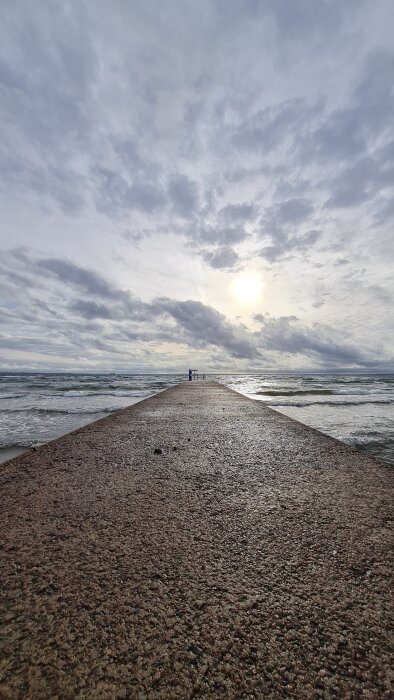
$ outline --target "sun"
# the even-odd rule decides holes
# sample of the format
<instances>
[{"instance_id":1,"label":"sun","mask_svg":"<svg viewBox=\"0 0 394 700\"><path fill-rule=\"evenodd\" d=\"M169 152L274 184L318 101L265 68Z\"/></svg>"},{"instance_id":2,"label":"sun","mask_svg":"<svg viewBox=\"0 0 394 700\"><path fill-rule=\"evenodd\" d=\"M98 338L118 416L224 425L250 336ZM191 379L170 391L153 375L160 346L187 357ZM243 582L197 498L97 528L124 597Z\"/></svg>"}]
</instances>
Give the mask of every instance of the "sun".
<instances>
[{"instance_id":1,"label":"sun","mask_svg":"<svg viewBox=\"0 0 394 700\"><path fill-rule=\"evenodd\" d=\"M262 292L263 286L261 278L257 273L251 272L245 272L237 275L231 284L231 294L239 301L245 303L251 303L259 299Z\"/></svg>"}]
</instances>

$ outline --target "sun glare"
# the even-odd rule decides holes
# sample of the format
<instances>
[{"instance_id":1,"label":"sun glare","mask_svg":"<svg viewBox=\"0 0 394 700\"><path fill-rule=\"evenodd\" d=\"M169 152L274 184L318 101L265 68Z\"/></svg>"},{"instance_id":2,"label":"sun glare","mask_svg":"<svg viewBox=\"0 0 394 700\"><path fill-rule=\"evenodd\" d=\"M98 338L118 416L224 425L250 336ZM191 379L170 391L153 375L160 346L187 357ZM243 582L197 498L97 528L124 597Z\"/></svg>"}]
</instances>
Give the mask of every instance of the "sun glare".
<instances>
[{"instance_id":1,"label":"sun glare","mask_svg":"<svg viewBox=\"0 0 394 700\"><path fill-rule=\"evenodd\" d=\"M259 299L263 286L261 278L257 273L247 272L238 275L233 281L231 285L231 291L233 296L239 301L246 303L251 303Z\"/></svg>"}]
</instances>

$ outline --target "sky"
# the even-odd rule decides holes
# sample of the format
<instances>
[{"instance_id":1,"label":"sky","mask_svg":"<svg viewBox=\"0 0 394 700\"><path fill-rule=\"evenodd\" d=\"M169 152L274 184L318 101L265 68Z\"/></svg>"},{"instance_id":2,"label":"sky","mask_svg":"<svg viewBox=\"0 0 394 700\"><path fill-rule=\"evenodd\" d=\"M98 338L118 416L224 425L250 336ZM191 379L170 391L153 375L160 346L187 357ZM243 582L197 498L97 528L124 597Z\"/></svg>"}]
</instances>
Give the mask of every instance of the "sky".
<instances>
[{"instance_id":1,"label":"sky","mask_svg":"<svg viewBox=\"0 0 394 700\"><path fill-rule=\"evenodd\" d=\"M206 372L302 371L394 371L393 277L394 159L394 3L390 0L64 0L2 0L0 8L0 370L138 372L186 371L189 366Z\"/></svg>"}]
</instances>

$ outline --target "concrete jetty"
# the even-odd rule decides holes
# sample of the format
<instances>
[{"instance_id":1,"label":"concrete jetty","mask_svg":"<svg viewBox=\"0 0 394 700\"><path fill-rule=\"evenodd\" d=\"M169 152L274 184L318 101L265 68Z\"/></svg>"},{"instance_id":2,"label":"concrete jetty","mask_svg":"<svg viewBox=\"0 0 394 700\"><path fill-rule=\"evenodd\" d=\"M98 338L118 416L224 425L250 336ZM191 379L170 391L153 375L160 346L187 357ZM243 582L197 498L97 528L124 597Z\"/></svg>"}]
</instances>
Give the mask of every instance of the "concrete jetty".
<instances>
[{"instance_id":1,"label":"concrete jetty","mask_svg":"<svg viewBox=\"0 0 394 700\"><path fill-rule=\"evenodd\" d=\"M390 582L389 551L392 545L393 469L215 382L185 382L1 465L1 505L0 523L3 542L0 571L2 618L0 698L225 698L285 699L290 698L390 699Z\"/></svg>"}]
</instances>

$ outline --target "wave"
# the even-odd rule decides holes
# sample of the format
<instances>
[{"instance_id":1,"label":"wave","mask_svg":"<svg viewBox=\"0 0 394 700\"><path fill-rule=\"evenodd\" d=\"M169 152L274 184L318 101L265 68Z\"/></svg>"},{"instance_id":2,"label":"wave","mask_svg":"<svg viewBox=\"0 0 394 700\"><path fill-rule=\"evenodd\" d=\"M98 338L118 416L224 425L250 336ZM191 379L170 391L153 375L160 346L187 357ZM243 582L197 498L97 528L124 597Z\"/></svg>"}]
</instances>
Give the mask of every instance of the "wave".
<instances>
[{"instance_id":1,"label":"wave","mask_svg":"<svg viewBox=\"0 0 394 700\"><path fill-rule=\"evenodd\" d=\"M48 382L32 383L28 383L23 385L28 389L40 389L40 388L53 390L52 384L49 380Z\"/></svg>"},{"instance_id":2,"label":"wave","mask_svg":"<svg viewBox=\"0 0 394 700\"><path fill-rule=\"evenodd\" d=\"M356 448L381 460L389 464L394 465L394 439L384 439L384 435L379 437L381 438L377 439L359 441L351 439L347 440L346 442Z\"/></svg>"},{"instance_id":3,"label":"wave","mask_svg":"<svg viewBox=\"0 0 394 700\"><path fill-rule=\"evenodd\" d=\"M277 396L284 396L307 395L333 395L335 392L329 389L311 389L309 390L270 390L260 391L254 392L258 395Z\"/></svg>"},{"instance_id":4,"label":"wave","mask_svg":"<svg viewBox=\"0 0 394 700\"><path fill-rule=\"evenodd\" d=\"M390 444L394 445L394 435L389 433L389 435L375 431L367 432L364 433L358 432L350 434L346 441L352 444L384 444L388 445Z\"/></svg>"},{"instance_id":5,"label":"wave","mask_svg":"<svg viewBox=\"0 0 394 700\"><path fill-rule=\"evenodd\" d=\"M369 400L353 401L345 401L341 400L335 401L299 401L289 402L291 401L285 403L281 402L266 402L266 405L273 406L278 406L285 407L289 406L298 407L304 407L324 405L335 406L357 406L369 404L382 404L387 405L394 404L394 399L373 399Z\"/></svg>"},{"instance_id":6,"label":"wave","mask_svg":"<svg viewBox=\"0 0 394 700\"><path fill-rule=\"evenodd\" d=\"M45 443L47 441L30 440L24 439L26 440L13 441L8 443L0 440L0 450L18 448L28 448L37 447Z\"/></svg>"},{"instance_id":7,"label":"wave","mask_svg":"<svg viewBox=\"0 0 394 700\"><path fill-rule=\"evenodd\" d=\"M86 383L73 385L66 385L54 387L53 391L61 393L68 393L82 391L87 391L95 394L102 391L125 390L133 391L141 389L141 385L135 385L137 384L129 385L111 384L107 384L104 382L97 384L91 384L87 382Z\"/></svg>"},{"instance_id":8,"label":"wave","mask_svg":"<svg viewBox=\"0 0 394 700\"><path fill-rule=\"evenodd\" d=\"M0 400L12 399L24 397L26 395L24 394L17 394L8 393L4 394L0 394Z\"/></svg>"},{"instance_id":9,"label":"wave","mask_svg":"<svg viewBox=\"0 0 394 700\"><path fill-rule=\"evenodd\" d=\"M106 396L119 397L132 397L130 398L136 397L147 396L149 395L149 391L145 389L125 390L120 389L116 391L95 391L93 392L89 390L74 390L64 391L62 395L65 398L92 397Z\"/></svg>"},{"instance_id":10,"label":"wave","mask_svg":"<svg viewBox=\"0 0 394 700\"><path fill-rule=\"evenodd\" d=\"M74 415L107 414L121 410L121 407L103 407L91 409L87 408L71 409L73 408L65 409L34 408L16 409L6 409L2 411L2 413L23 414L61 415L64 414Z\"/></svg>"}]
</instances>

